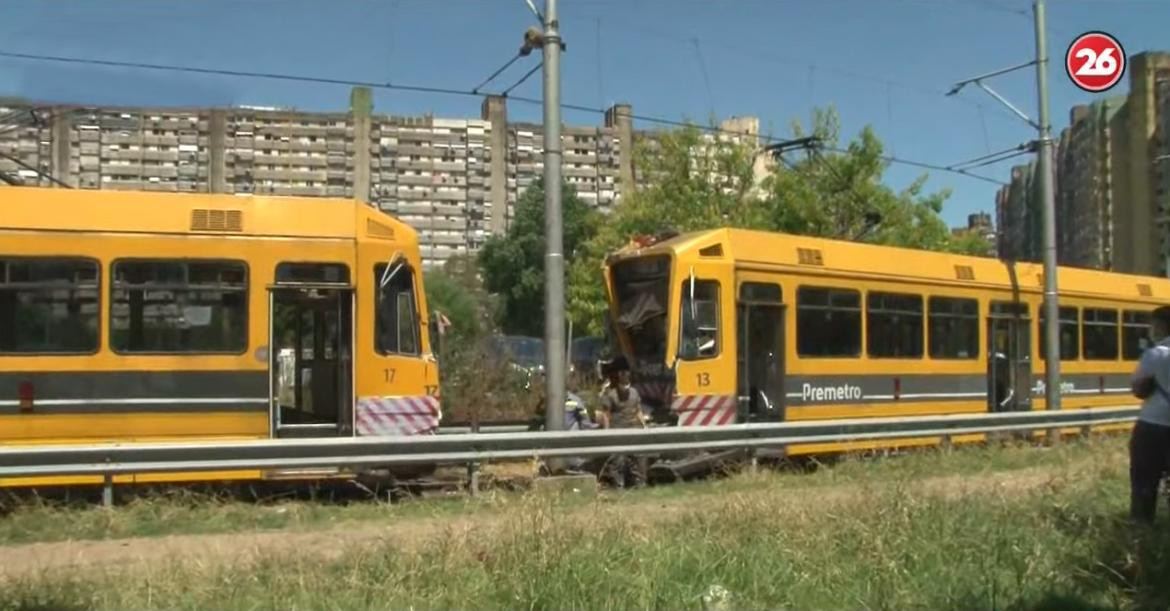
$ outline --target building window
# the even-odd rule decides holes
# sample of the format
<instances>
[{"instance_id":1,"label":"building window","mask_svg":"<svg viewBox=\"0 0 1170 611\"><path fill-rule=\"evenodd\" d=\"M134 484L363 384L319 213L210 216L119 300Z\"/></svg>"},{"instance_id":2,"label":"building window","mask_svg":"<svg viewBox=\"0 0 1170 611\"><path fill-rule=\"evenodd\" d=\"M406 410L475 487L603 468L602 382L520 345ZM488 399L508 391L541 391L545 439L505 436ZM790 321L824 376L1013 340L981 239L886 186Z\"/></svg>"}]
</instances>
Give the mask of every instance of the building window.
<instances>
[{"instance_id":1,"label":"building window","mask_svg":"<svg viewBox=\"0 0 1170 611\"><path fill-rule=\"evenodd\" d=\"M945 297L930 297L928 306L929 314L928 340L929 344L929 356L933 359L976 359L979 355L979 335L978 302L973 299L968 299Z\"/></svg>"},{"instance_id":2,"label":"building window","mask_svg":"<svg viewBox=\"0 0 1170 611\"><path fill-rule=\"evenodd\" d=\"M1060 358L1062 361L1069 360L1078 360L1080 353L1080 341L1078 307L1060 307L1059 312ZM1045 321L1044 307L1040 310L1038 333L1040 358L1046 360Z\"/></svg>"},{"instance_id":3,"label":"building window","mask_svg":"<svg viewBox=\"0 0 1170 611\"><path fill-rule=\"evenodd\" d=\"M1119 352L1119 335L1118 314L1117 310L1086 308L1083 314L1083 358L1090 360L1117 360Z\"/></svg>"},{"instance_id":4,"label":"building window","mask_svg":"<svg viewBox=\"0 0 1170 611\"><path fill-rule=\"evenodd\" d=\"M110 345L117 353L241 353L247 350L247 269L245 263L237 261L177 260L126 260L115 262L112 267L110 328Z\"/></svg>"},{"instance_id":5,"label":"building window","mask_svg":"<svg viewBox=\"0 0 1170 611\"><path fill-rule=\"evenodd\" d=\"M923 308L922 297L917 295L870 292L867 295L866 319L867 333L867 355L876 358L921 358L923 354Z\"/></svg>"},{"instance_id":6,"label":"building window","mask_svg":"<svg viewBox=\"0 0 1170 611\"><path fill-rule=\"evenodd\" d=\"M1123 359L1131 361L1139 360L1149 343L1151 316L1149 311L1136 311L1126 310L1123 314L1122 337L1122 353Z\"/></svg>"},{"instance_id":7,"label":"building window","mask_svg":"<svg viewBox=\"0 0 1170 611\"><path fill-rule=\"evenodd\" d=\"M859 357L861 350L861 317L860 294L857 290L811 287L800 287L797 292L797 345L798 355L804 357Z\"/></svg>"},{"instance_id":8,"label":"building window","mask_svg":"<svg viewBox=\"0 0 1170 611\"><path fill-rule=\"evenodd\" d=\"M0 354L85 354L97 352L99 346L99 297L100 267L96 261L79 258L0 258Z\"/></svg>"},{"instance_id":9,"label":"building window","mask_svg":"<svg viewBox=\"0 0 1170 611\"><path fill-rule=\"evenodd\" d=\"M679 352L681 359L693 360L716 357L719 353L719 282L708 280L696 280L693 284L693 299L692 295L692 283L688 281L682 284L681 316Z\"/></svg>"},{"instance_id":10,"label":"building window","mask_svg":"<svg viewBox=\"0 0 1170 611\"><path fill-rule=\"evenodd\" d=\"M418 330L418 317L416 303L413 270L404 261L398 261L389 267L385 264L376 265L374 272L374 280L377 287L375 310L375 346L379 354L398 354L415 355L419 354Z\"/></svg>"}]
</instances>

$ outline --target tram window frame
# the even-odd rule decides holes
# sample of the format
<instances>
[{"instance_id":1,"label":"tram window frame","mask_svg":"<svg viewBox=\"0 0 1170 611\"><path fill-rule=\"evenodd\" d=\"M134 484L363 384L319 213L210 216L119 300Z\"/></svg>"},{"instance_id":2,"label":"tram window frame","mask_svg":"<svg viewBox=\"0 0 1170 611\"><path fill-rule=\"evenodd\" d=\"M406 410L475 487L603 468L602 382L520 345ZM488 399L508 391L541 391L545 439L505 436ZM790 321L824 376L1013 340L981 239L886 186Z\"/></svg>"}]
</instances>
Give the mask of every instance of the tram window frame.
<instances>
[{"instance_id":1,"label":"tram window frame","mask_svg":"<svg viewBox=\"0 0 1170 611\"><path fill-rule=\"evenodd\" d=\"M1117 309L1085 307L1081 314L1081 326L1082 350L1081 355L1084 360L1103 361L1115 361L1119 359L1120 353L1120 317ZM1097 347L1098 339L1106 342ZM1113 320L1101 320L1101 316L1107 319L1111 316ZM1112 344L1107 344L1108 338L1112 338ZM1104 350L1097 349L1105 346Z\"/></svg>"},{"instance_id":2,"label":"tram window frame","mask_svg":"<svg viewBox=\"0 0 1170 611\"><path fill-rule=\"evenodd\" d=\"M709 352L703 352L698 346L692 355L686 351L688 329L690 294L690 280L685 280L681 287L678 334L678 358L689 362L707 360L718 358L722 352L721 334L723 329L721 303L721 284L716 279L694 279L696 303L714 303L706 312L713 314L713 320L709 321L697 320L692 323L694 333L710 332L714 343ZM713 299L700 299L700 291L713 290ZM696 307L696 314L700 319L704 314L704 307ZM713 323L713 326L703 326L703 322Z\"/></svg>"},{"instance_id":3,"label":"tram window frame","mask_svg":"<svg viewBox=\"0 0 1170 611\"><path fill-rule=\"evenodd\" d=\"M274 272L274 279L277 284L285 283L290 284L333 284L349 286L350 282L350 269L346 263L332 262L294 261L282 261L276 265Z\"/></svg>"},{"instance_id":4,"label":"tram window frame","mask_svg":"<svg viewBox=\"0 0 1170 611\"><path fill-rule=\"evenodd\" d=\"M807 285L797 287L796 296L796 335L797 355L802 358L825 358L829 359L852 358L860 358L863 350L864 336L862 325L863 310L860 290L839 287ZM821 334L811 335L808 331L812 329L832 328L825 324L828 320L822 312L838 313L855 318L852 328L853 334L846 339L848 343L840 342L847 350L820 353L807 350L806 342L815 341L828 346L828 342L821 342L825 337ZM854 306L843 306L834 303L833 295L850 297L856 302ZM824 303L810 304L806 302L811 291L825 295ZM804 318L814 311L818 314L816 321Z\"/></svg>"},{"instance_id":5,"label":"tram window frame","mask_svg":"<svg viewBox=\"0 0 1170 611\"><path fill-rule=\"evenodd\" d=\"M1059 306L1059 316L1058 331L1060 343L1060 358L1062 362L1080 360L1081 349L1080 318L1080 308L1076 306ZM1045 319L1045 308L1039 308L1037 341L1040 360L1046 360ZM1070 341L1066 342L1065 332L1071 330L1074 334ZM1067 317L1070 311L1074 313L1072 318Z\"/></svg>"},{"instance_id":6,"label":"tram window frame","mask_svg":"<svg viewBox=\"0 0 1170 611\"><path fill-rule=\"evenodd\" d=\"M248 262L240 259L202 258L180 258L127 258L115 259L110 265L108 329L107 333L110 350L116 354L126 356L171 355L193 356L198 355L242 355L248 353L250 342L250 322L251 274ZM235 307L241 313L237 338L241 340L239 346L232 345L219 349L206 348L188 349L131 348L118 342L114 323L115 305L121 303L116 296L119 290L161 291L194 293L205 292L220 292L220 307L229 312L229 307L223 305L223 298L228 294L242 295ZM170 281L132 284L119 282L118 275L121 266L129 264L179 266L183 271L183 279L180 283ZM242 275L238 285L206 284L191 284L191 265L224 265L237 266ZM125 288L129 287L148 287L144 288ZM130 298L127 294L128 308Z\"/></svg>"},{"instance_id":7,"label":"tram window frame","mask_svg":"<svg viewBox=\"0 0 1170 611\"><path fill-rule=\"evenodd\" d=\"M869 358L882 359L922 359L925 353L925 307L923 297L919 294L878 291L868 291L866 295L866 328L865 333L866 353ZM885 328L886 323L898 330L894 332L895 343L888 342L890 331ZM901 348L908 348L907 354L897 354ZM897 346L893 351L888 348L892 345ZM876 325L880 333L873 332ZM878 344L877 339L884 340ZM899 345L908 341L906 345Z\"/></svg>"},{"instance_id":8,"label":"tram window frame","mask_svg":"<svg viewBox=\"0 0 1170 611\"><path fill-rule=\"evenodd\" d=\"M65 301L67 309L71 303L80 302L83 307L85 302L76 298L75 294L85 290L91 292L95 311L81 320L83 326L92 321L92 347L54 349L41 346L34 350L22 350L16 342L15 324L7 326L14 331L13 346L9 349L0 344L0 356L34 357L39 356L81 356L97 354L101 349L102 317L102 263L93 257L64 255L0 256L0 293L24 293L35 292L42 295L54 293L63 290L69 290L69 298ZM25 262L72 265L74 275L84 265L90 266L93 273L93 287L84 282L70 280L10 282L11 263ZM16 306L14 302L12 316L16 317ZM0 313L5 308L0 300Z\"/></svg>"},{"instance_id":9,"label":"tram window frame","mask_svg":"<svg viewBox=\"0 0 1170 611\"><path fill-rule=\"evenodd\" d=\"M1121 356L1124 361L1138 361L1150 343L1150 326L1152 322L1152 312L1148 310L1123 310L1121 324ZM1136 331L1137 337L1129 336ZM1135 348L1131 352L1131 345Z\"/></svg>"},{"instance_id":10,"label":"tram window frame","mask_svg":"<svg viewBox=\"0 0 1170 611\"><path fill-rule=\"evenodd\" d=\"M928 297L927 312L927 341L929 358L940 360L978 360L981 355L979 303L978 299L938 295ZM964 346L954 341L956 338L968 344ZM967 348L964 356L962 348ZM941 307L946 304L946 308Z\"/></svg>"},{"instance_id":11,"label":"tram window frame","mask_svg":"<svg viewBox=\"0 0 1170 611\"><path fill-rule=\"evenodd\" d=\"M382 276L388 265L385 261L377 264L373 267L374 305L374 314L373 327L375 352L381 356L393 356L416 357L422 354L422 339L418 289L420 284L417 279L414 267L402 260L401 268L387 286L381 286ZM394 298L393 305L394 345L388 344L384 334L390 330L384 327L387 316L392 314L382 307L387 294L392 291ZM410 319L408 340L412 343L413 349L403 350L403 313L409 314ZM403 277L409 280L408 290L403 291L401 286L396 287ZM401 307L405 295L409 295L410 308L406 311Z\"/></svg>"}]
</instances>

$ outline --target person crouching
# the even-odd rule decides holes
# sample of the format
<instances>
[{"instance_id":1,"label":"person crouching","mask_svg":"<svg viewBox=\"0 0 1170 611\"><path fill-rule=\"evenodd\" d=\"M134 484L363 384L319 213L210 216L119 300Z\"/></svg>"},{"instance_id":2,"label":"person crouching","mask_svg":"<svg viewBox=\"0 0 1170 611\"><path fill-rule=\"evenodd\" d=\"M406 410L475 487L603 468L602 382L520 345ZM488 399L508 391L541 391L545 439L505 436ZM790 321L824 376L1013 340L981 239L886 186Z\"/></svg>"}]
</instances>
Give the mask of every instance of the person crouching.
<instances>
[{"instance_id":1,"label":"person crouching","mask_svg":"<svg viewBox=\"0 0 1170 611\"><path fill-rule=\"evenodd\" d=\"M598 420L602 428L645 428L645 419L641 407L640 396L630 383L630 371L628 363L624 357L617 357L602 369L608 381L608 387L603 390L600 396L600 408ZM642 486L646 484L646 475L643 461L638 457L630 455L615 455L608 459L603 470L603 476L619 487Z\"/></svg>"}]
</instances>

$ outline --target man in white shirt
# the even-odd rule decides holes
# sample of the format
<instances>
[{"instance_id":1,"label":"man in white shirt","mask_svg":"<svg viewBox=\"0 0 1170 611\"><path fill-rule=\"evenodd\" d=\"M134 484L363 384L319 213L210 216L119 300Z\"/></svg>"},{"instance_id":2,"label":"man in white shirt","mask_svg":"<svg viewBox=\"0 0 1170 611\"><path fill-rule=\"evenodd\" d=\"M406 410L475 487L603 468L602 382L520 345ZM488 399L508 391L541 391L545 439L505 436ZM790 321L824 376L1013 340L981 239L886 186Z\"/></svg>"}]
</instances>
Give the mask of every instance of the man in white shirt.
<instances>
[{"instance_id":1,"label":"man in white shirt","mask_svg":"<svg viewBox=\"0 0 1170 611\"><path fill-rule=\"evenodd\" d=\"M1136 521L1151 524L1154 520L1160 483L1170 470L1170 305L1155 309L1152 318L1152 332L1155 343L1144 352L1132 379L1133 394L1144 401L1133 431L1130 444L1131 518Z\"/></svg>"}]
</instances>

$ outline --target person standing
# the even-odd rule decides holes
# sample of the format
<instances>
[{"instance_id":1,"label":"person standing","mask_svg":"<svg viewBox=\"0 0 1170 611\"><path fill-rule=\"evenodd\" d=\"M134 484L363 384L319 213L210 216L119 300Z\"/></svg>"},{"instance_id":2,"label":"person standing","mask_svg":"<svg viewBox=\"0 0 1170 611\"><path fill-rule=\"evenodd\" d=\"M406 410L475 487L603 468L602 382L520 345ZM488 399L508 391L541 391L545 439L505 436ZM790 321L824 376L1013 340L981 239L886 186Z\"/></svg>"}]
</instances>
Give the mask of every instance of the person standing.
<instances>
[{"instance_id":1,"label":"person standing","mask_svg":"<svg viewBox=\"0 0 1170 611\"><path fill-rule=\"evenodd\" d=\"M1155 343L1144 352L1132 377L1131 383L1133 394L1143 402L1130 442L1131 520L1151 525L1155 517L1160 483L1170 470L1170 306L1163 306L1154 310L1152 317L1152 332Z\"/></svg>"},{"instance_id":2,"label":"person standing","mask_svg":"<svg viewBox=\"0 0 1170 611\"><path fill-rule=\"evenodd\" d=\"M600 398L601 409L598 420L602 428L646 428L641 406L640 396L630 383L630 370L625 358L619 356L609 363L605 372L609 385L602 392ZM646 477L643 462L639 457L628 455L614 455L608 460L603 473L620 487L645 485Z\"/></svg>"}]
</instances>

